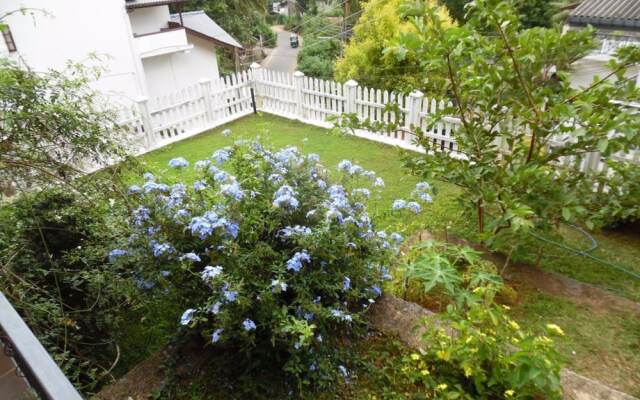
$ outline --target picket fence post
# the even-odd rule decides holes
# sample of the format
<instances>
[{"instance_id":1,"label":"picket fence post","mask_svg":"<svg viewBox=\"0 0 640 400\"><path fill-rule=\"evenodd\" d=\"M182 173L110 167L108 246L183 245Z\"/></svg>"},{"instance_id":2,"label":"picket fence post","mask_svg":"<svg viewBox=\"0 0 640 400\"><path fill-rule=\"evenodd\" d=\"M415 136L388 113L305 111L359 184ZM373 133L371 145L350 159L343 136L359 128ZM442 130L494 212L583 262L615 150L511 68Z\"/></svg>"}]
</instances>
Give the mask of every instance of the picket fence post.
<instances>
[{"instance_id":1,"label":"picket fence post","mask_svg":"<svg viewBox=\"0 0 640 400\"><path fill-rule=\"evenodd\" d=\"M295 71L293 75L294 79L295 98L296 106L296 114L300 119L304 119L303 96L303 81L305 74L300 71Z\"/></svg>"},{"instance_id":2,"label":"picket fence post","mask_svg":"<svg viewBox=\"0 0 640 400\"><path fill-rule=\"evenodd\" d=\"M140 116L145 135L144 140L144 144L147 149L151 149L154 143L153 128L149 107L148 102L148 98L145 96L140 96L135 100Z\"/></svg>"},{"instance_id":3,"label":"picket fence post","mask_svg":"<svg viewBox=\"0 0 640 400\"><path fill-rule=\"evenodd\" d=\"M354 80L348 80L344 85L344 91L346 100L345 107L345 112L349 114L356 113L356 98L357 88L359 84Z\"/></svg>"},{"instance_id":4,"label":"picket fence post","mask_svg":"<svg viewBox=\"0 0 640 400\"><path fill-rule=\"evenodd\" d=\"M206 118L209 123L214 122L214 114L213 109L211 88L212 84L211 79L204 78L199 81L201 92L201 96L204 100L205 108Z\"/></svg>"},{"instance_id":5,"label":"picket fence post","mask_svg":"<svg viewBox=\"0 0 640 400\"><path fill-rule=\"evenodd\" d=\"M418 127L420 124L420 115L422 107L422 100L424 95L420 90L415 90L409 94L408 114L405 120L405 128L412 130L413 127Z\"/></svg>"},{"instance_id":6,"label":"picket fence post","mask_svg":"<svg viewBox=\"0 0 640 400\"><path fill-rule=\"evenodd\" d=\"M262 104L261 103L260 91L261 87L260 85L261 75L262 68L260 64L254 62L250 65L251 77L250 75L251 83L251 87L254 93L254 98L256 109L261 109Z\"/></svg>"}]
</instances>

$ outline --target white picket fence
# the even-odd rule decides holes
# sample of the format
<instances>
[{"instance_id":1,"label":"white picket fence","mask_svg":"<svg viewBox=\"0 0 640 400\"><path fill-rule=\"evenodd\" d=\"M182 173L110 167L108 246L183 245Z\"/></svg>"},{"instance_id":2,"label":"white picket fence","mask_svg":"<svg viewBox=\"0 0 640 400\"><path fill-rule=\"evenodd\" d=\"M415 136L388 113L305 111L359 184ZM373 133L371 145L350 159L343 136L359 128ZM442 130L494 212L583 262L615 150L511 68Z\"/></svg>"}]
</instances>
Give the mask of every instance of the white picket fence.
<instances>
[{"instance_id":1,"label":"white picket fence","mask_svg":"<svg viewBox=\"0 0 640 400\"><path fill-rule=\"evenodd\" d=\"M124 122L139 144L139 152L143 153L200 133L247 115L255 111L265 112L323 127L332 127L329 116L339 116L345 113L357 115L359 119L374 122L393 122L399 127L395 132L377 133L361 130L354 131L357 136L414 151L424 152L424 148L416 145L414 130L420 128L436 147L458 157L465 157L458 150L454 133L461 120L455 117L447 117L429 129L430 116L451 106L440 99L427 98L419 90L406 95L359 86L356 81L349 81L344 84L307 77L301 71L291 74L265 69L254 63L250 70L213 80L203 80L178 92L150 99L140 98L134 107L123 111ZM560 165L578 168L582 171L606 171L607 167L599 153L595 152L579 157L565 157L560 160ZM636 150L629 153L618 153L612 157L619 161L640 162L640 151ZM565 144L561 137L550 142L549 151ZM388 105L395 105L397 112L390 112Z\"/></svg>"}]
</instances>

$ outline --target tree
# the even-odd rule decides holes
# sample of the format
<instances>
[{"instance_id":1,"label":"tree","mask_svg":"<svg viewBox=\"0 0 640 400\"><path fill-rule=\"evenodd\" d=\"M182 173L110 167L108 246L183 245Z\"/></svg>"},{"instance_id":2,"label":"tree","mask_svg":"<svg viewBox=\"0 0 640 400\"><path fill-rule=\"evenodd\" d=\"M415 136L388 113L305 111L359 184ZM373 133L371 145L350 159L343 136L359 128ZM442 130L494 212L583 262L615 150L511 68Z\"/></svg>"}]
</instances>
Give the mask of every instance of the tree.
<instances>
[{"instance_id":1,"label":"tree","mask_svg":"<svg viewBox=\"0 0 640 400\"><path fill-rule=\"evenodd\" d=\"M63 72L53 71L39 73L18 66L6 60L0 60L0 188L4 189L46 185L59 182L69 183L82 172L81 167L89 163L104 165L108 160L125 155L123 137L117 124L115 113L101 101L98 95L87 86L97 72L77 65L69 65L69 69Z\"/></svg>"},{"instance_id":2,"label":"tree","mask_svg":"<svg viewBox=\"0 0 640 400\"><path fill-rule=\"evenodd\" d=\"M226 31L243 44L248 45L252 45L258 42L259 35L262 35L264 41L275 44L275 35L270 29L266 21L267 1L263 0L226 0L222 1L206 0L191 0L186 3L185 8L189 10L202 10Z\"/></svg>"},{"instance_id":3,"label":"tree","mask_svg":"<svg viewBox=\"0 0 640 400\"><path fill-rule=\"evenodd\" d=\"M591 193L597 180L597 171L582 172L572 167L563 167L562 160L583 159L593 152L605 158L618 151L627 151L640 145L640 118L611 101L637 98L639 92L634 79L626 78L627 67L640 63L640 48L631 46L618 49L617 58L609 63L610 73L582 89L573 88L568 79L571 63L594 49L594 36L591 30L563 33L555 29L523 29L512 1L476 0L470 8L468 23L459 27L450 27L436 10L417 3L409 3L402 10L415 30L403 33L389 50L400 61L411 58L420 60L423 74L450 93L451 103L429 120L425 132L414 126L418 136L417 142L427 151L422 155L406 154L405 163L415 174L452 183L461 188L460 201L470 215L475 214L479 237L499 246L501 240L534 228L550 231L560 222L588 219L587 210L593 208ZM427 135L428 131L448 116L457 116L461 123L453 132L457 148L454 154Z\"/></svg>"},{"instance_id":4,"label":"tree","mask_svg":"<svg viewBox=\"0 0 640 400\"><path fill-rule=\"evenodd\" d=\"M519 0L516 4L516 8L519 15L523 27L527 28L539 26L544 27L550 27L553 21L553 17L558 11L560 6L557 1L549 0ZM447 6L452 16L457 22L462 23L465 21L465 6L470 3L470 0L442 0L442 3Z\"/></svg>"},{"instance_id":5,"label":"tree","mask_svg":"<svg viewBox=\"0 0 640 400\"><path fill-rule=\"evenodd\" d=\"M343 82L349 79L354 79L362 85L398 91L409 90L413 88L424 88L425 80L420 71L419 60L409 56L401 60L386 53L385 48L404 33L413 31L412 24L402 20L398 10L404 0L373 0L365 4L364 11L354 29L354 34L344 51L344 56L337 61L335 68L335 78ZM445 8L435 8L446 24L451 24ZM429 7L435 7L434 1L419 1Z\"/></svg>"}]
</instances>

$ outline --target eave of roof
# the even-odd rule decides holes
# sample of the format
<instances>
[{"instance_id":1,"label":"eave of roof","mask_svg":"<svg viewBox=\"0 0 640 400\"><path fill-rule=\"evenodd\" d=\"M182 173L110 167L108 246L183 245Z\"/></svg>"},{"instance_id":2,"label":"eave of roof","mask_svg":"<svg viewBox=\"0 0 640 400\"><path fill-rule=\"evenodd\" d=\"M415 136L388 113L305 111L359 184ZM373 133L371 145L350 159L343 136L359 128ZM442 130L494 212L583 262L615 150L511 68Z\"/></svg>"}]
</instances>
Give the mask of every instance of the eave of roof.
<instances>
[{"instance_id":1,"label":"eave of roof","mask_svg":"<svg viewBox=\"0 0 640 400\"><path fill-rule=\"evenodd\" d=\"M590 24L595 26L613 28L630 28L635 30L640 29L640 1L634 0L585 0L571 12L568 18L568 23L576 25L585 25Z\"/></svg>"},{"instance_id":2,"label":"eave of roof","mask_svg":"<svg viewBox=\"0 0 640 400\"><path fill-rule=\"evenodd\" d=\"M180 14L171 14L170 19L170 24L181 24L186 28L188 33L193 34L221 46L242 49L242 45L229 34L202 11L193 11L189 12L183 12L181 18Z\"/></svg>"},{"instance_id":3,"label":"eave of roof","mask_svg":"<svg viewBox=\"0 0 640 400\"><path fill-rule=\"evenodd\" d=\"M125 0L125 7L128 9L133 9L158 6L176 4L183 3L187 0Z\"/></svg>"}]
</instances>

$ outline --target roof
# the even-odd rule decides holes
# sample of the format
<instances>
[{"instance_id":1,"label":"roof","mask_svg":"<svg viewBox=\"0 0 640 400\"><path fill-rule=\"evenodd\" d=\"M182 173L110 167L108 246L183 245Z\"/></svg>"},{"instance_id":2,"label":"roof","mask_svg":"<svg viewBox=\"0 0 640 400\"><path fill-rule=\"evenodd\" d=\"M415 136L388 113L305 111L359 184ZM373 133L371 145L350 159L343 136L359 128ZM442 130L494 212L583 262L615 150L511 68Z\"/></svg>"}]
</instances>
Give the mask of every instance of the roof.
<instances>
[{"instance_id":1,"label":"roof","mask_svg":"<svg viewBox=\"0 0 640 400\"><path fill-rule=\"evenodd\" d=\"M201 10L199 11L183 12L182 17L183 25L188 31L213 40L222 44L238 48L242 48L242 45L237 41ZM180 24L180 14L170 14L170 22Z\"/></svg>"},{"instance_id":2,"label":"roof","mask_svg":"<svg viewBox=\"0 0 640 400\"><path fill-rule=\"evenodd\" d=\"M132 9L157 6L174 4L181 3L185 2L187 0L125 0L125 5L127 9Z\"/></svg>"},{"instance_id":3,"label":"roof","mask_svg":"<svg viewBox=\"0 0 640 400\"><path fill-rule=\"evenodd\" d=\"M595 26L599 26L617 28L629 28L640 29L640 1L636 0L585 0L570 13L569 18L569 23L583 25L590 24Z\"/></svg>"}]
</instances>

